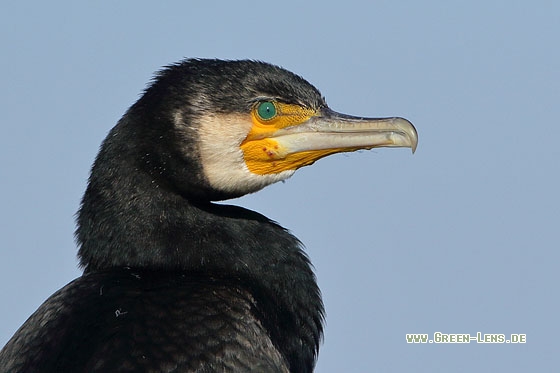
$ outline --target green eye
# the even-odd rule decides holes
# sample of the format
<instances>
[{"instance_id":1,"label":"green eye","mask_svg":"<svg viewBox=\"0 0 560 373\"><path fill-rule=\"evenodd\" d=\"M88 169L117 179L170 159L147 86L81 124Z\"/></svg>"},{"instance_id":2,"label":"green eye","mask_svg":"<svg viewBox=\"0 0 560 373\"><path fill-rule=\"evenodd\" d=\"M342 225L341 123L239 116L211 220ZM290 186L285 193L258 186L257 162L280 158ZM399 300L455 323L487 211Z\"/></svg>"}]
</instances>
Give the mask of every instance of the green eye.
<instances>
[{"instance_id":1,"label":"green eye","mask_svg":"<svg viewBox=\"0 0 560 373\"><path fill-rule=\"evenodd\" d=\"M275 117L277 113L276 107L273 102L267 101L260 103L257 108L257 112L260 118L264 120L269 120Z\"/></svg>"}]
</instances>

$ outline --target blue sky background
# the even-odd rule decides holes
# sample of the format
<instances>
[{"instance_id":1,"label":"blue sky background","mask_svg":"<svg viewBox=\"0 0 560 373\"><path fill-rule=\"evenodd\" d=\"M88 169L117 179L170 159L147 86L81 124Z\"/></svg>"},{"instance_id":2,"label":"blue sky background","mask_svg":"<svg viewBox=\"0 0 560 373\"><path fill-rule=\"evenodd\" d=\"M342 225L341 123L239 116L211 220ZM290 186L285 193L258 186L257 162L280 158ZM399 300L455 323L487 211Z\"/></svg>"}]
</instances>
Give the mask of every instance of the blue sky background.
<instances>
[{"instance_id":1,"label":"blue sky background","mask_svg":"<svg viewBox=\"0 0 560 373\"><path fill-rule=\"evenodd\" d=\"M197 1L43 2L5 1L0 7L1 82L0 87L0 295L0 345L4 344L33 311L52 293L79 275L75 257L74 218L94 158L104 136L140 94L156 69L186 57L250 58L276 63L305 77L322 91L333 110L361 116L404 116L418 128L420 144L414 156L406 149L382 149L332 156L298 172L292 179L230 203L246 206L279 221L303 241L316 268L327 311L326 331L317 366L317 372L419 371L490 372L550 371L560 363L558 314L560 190L560 6L557 2L477 1L346 1L340 2L231 2ZM527 344L406 344L405 333L526 333Z\"/></svg>"}]
</instances>

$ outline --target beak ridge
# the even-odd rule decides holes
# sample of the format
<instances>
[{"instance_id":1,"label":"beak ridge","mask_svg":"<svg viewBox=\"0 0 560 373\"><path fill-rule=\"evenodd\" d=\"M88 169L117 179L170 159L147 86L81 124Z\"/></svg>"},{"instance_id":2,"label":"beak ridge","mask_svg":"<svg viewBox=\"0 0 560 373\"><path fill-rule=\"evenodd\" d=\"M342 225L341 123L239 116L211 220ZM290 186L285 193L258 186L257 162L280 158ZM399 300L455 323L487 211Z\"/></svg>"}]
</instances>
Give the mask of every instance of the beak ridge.
<instances>
[{"instance_id":1,"label":"beak ridge","mask_svg":"<svg viewBox=\"0 0 560 373\"><path fill-rule=\"evenodd\" d=\"M291 127L278 131L277 135L279 140L287 145L291 152L297 152L336 149L340 151L349 151L361 149L369 149L377 147L409 147L414 154L418 143L418 134L411 122L401 117L377 118L369 118L352 116L335 112L325 107L319 115L312 118L298 126Z\"/></svg>"}]
</instances>

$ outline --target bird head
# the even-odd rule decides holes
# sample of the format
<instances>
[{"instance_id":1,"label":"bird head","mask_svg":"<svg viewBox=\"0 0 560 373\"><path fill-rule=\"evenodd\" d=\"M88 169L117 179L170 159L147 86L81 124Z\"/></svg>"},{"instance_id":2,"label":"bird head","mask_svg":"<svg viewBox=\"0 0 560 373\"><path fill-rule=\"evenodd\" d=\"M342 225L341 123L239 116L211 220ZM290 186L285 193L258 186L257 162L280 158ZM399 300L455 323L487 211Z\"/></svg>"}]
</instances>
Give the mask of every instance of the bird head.
<instances>
[{"instance_id":1,"label":"bird head","mask_svg":"<svg viewBox=\"0 0 560 373\"><path fill-rule=\"evenodd\" d=\"M167 130L157 127L158 133L149 133L149 149L160 161L151 163L150 167L159 164L156 170L173 170L173 174L167 173L167 179L175 179L174 184L187 195L213 200L231 198L257 191L270 184L289 178L297 169L312 164L319 159L332 154L381 147L410 147L414 153L417 143L417 132L410 122L402 118L365 118L340 114L330 109L318 90L304 79L280 67L257 61L231 61L190 59L162 70L140 100L130 109L144 118L146 124L167 121ZM161 161L184 163L163 167ZM143 108L150 108L150 112L139 113ZM190 175L184 174L181 169L190 171ZM199 180L195 187L193 180ZM191 174L196 169L196 175Z\"/></svg>"}]
</instances>

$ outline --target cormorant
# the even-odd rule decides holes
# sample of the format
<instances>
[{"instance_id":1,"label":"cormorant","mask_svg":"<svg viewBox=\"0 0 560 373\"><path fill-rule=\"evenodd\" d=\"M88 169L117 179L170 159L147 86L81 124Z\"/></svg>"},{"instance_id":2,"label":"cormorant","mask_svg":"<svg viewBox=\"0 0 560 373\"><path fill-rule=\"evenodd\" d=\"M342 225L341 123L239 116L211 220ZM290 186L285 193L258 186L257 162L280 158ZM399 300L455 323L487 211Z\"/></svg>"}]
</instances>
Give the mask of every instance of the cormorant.
<instances>
[{"instance_id":1,"label":"cormorant","mask_svg":"<svg viewBox=\"0 0 560 373\"><path fill-rule=\"evenodd\" d=\"M299 168L334 153L382 147L417 147L417 132L410 122L401 118L368 119L338 114L330 109L317 89L300 77L277 66L250 60L230 61L207 59L188 59L163 69L107 136L94 163L77 218L78 259L85 273L50 297L29 318L0 352L1 372L288 372L312 372L323 332L323 304L310 262L297 238L276 223L255 212L238 207L212 203L250 193L291 176Z\"/></svg>"}]
</instances>

